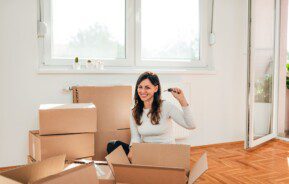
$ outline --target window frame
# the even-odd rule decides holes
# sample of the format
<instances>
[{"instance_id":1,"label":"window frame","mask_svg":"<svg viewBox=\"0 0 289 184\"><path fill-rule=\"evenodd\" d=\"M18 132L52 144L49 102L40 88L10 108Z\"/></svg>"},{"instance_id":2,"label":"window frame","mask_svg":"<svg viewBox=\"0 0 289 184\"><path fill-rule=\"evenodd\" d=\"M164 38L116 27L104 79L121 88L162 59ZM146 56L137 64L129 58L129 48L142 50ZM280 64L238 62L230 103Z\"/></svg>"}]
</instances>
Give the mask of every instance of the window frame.
<instances>
[{"instance_id":1,"label":"window frame","mask_svg":"<svg viewBox=\"0 0 289 184\"><path fill-rule=\"evenodd\" d=\"M100 60L104 62L105 66L133 66L133 63L134 53L132 49L130 49L134 47L133 33L134 35L134 23L133 19L129 18L133 16L133 0L125 0L125 58L123 59L102 59ZM52 28L51 20L53 15L51 14L52 6L52 1L42 1L44 12L43 10L44 14L43 20L47 23L47 33L44 38L43 41L44 46L43 55L44 53L43 60L44 60L43 64L46 65L59 66L68 65L72 65L73 61L73 59L53 59L51 56L51 51L52 43L51 45L52 40L51 39L53 35ZM95 59L100 59L98 58L86 58L82 59L79 59L80 63L84 63L88 60ZM128 36L131 35L133 36Z\"/></svg>"},{"instance_id":2,"label":"window frame","mask_svg":"<svg viewBox=\"0 0 289 184\"><path fill-rule=\"evenodd\" d=\"M164 69L173 67L177 69L195 69L199 68L204 69L213 69L212 62L209 58L211 53L210 48L208 35L209 31L209 22L210 4L208 0L199 0L199 32L200 39L199 48L199 60L194 60L190 61L186 60L159 60L141 59L141 22L140 18L141 12L141 0L125 0L125 54L126 58L122 59L100 59L104 64L104 66L108 68L112 67L129 68L135 68L139 69L143 68L147 68ZM47 33L44 38L38 38L39 51L40 59L40 66L48 67L51 66L55 67L72 66L74 60L70 59L51 59L51 49L52 27L51 22L52 18L51 11L51 5L52 1L39 0L40 4L40 8L43 13L41 14L42 18L47 25ZM85 64L88 59L98 59L100 58L88 58L86 59L80 59L80 63Z\"/></svg>"}]
</instances>

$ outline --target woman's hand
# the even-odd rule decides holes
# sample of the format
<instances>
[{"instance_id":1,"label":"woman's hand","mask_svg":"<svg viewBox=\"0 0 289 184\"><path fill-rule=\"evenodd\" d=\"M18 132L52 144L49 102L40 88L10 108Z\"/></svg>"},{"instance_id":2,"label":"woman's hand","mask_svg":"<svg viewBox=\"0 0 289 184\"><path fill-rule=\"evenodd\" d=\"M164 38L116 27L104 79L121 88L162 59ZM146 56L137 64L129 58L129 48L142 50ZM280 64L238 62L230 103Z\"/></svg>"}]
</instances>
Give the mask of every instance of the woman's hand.
<instances>
[{"instance_id":1,"label":"woman's hand","mask_svg":"<svg viewBox=\"0 0 289 184\"><path fill-rule=\"evenodd\" d=\"M174 97L178 100L181 105L181 106L185 107L189 105L188 104L183 92L180 88L171 88L172 90L171 92Z\"/></svg>"},{"instance_id":2,"label":"woman's hand","mask_svg":"<svg viewBox=\"0 0 289 184\"><path fill-rule=\"evenodd\" d=\"M132 151L129 151L128 156L128 158L131 162L132 158Z\"/></svg>"}]
</instances>

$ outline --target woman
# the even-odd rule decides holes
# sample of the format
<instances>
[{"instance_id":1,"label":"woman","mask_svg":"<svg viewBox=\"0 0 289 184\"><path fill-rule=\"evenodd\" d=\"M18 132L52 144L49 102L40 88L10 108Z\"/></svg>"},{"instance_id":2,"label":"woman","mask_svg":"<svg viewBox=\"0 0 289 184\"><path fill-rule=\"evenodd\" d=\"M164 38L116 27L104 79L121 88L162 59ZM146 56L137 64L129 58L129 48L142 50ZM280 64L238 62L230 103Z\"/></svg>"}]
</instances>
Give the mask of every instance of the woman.
<instances>
[{"instance_id":1,"label":"woman","mask_svg":"<svg viewBox=\"0 0 289 184\"><path fill-rule=\"evenodd\" d=\"M183 127L189 129L194 129L195 127L190 109L182 90L178 88L171 88L171 92L173 96L177 99L182 107L183 111L182 111L172 104L168 102L161 99L161 87L159 79L157 75L151 72L146 72L141 74L136 83L134 98L135 104L132 110L130 122L131 135L131 139L130 146L124 143L119 141L114 141L109 143L107 149L108 153L112 152L116 148L120 145L122 145L129 158L131 158L131 152L129 152L129 147L134 143L139 143L143 142L148 143L153 143L174 144L175 140L173 134L172 119L177 123Z\"/></svg>"}]
</instances>

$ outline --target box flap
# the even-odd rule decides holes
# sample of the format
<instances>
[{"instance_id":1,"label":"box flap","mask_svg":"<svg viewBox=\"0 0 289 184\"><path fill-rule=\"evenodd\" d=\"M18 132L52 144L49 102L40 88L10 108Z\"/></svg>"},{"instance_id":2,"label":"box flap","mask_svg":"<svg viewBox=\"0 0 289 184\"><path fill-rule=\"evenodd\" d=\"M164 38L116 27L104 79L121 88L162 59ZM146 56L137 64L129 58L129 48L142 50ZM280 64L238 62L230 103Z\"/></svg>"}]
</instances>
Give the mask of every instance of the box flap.
<instances>
[{"instance_id":1,"label":"box flap","mask_svg":"<svg viewBox=\"0 0 289 184\"><path fill-rule=\"evenodd\" d=\"M25 183L32 182L45 177L58 173L62 171L64 167L65 157L65 155L59 155L61 156L52 157L40 162L35 163L17 168L15 169L0 173L0 175L11 179L21 183Z\"/></svg>"},{"instance_id":2,"label":"box flap","mask_svg":"<svg viewBox=\"0 0 289 184\"><path fill-rule=\"evenodd\" d=\"M132 164L146 165L157 166L172 167L185 168L187 172L190 170L190 147L189 145L167 144L161 144L135 143L137 144L133 144L131 149L133 157L132 158Z\"/></svg>"},{"instance_id":3,"label":"box flap","mask_svg":"<svg viewBox=\"0 0 289 184\"><path fill-rule=\"evenodd\" d=\"M184 168L171 168L159 167L147 166L135 165L117 164L113 164L113 165L115 172L115 179L116 183L142 184L162 184L166 183L173 184L185 184L187 181L186 172Z\"/></svg>"},{"instance_id":4,"label":"box flap","mask_svg":"<svg viewBox=\"0 0 289 184\"><path fill-rule=\"evenodd\" d=\"M195 163L190 172L189 179L189 180L188 184L191 184L195 182L208 168L207 157L207 153L204 153L196 163Z\"/></svg>"},{"instance_id":5,"label":"box flap","mask_svg":"<svg viewBox=\"0 0 289 184\"><path fill-rule=\"evenodd\" d=\"M122 147L122 146L117 147L119 148L116 148L116 149L104 158L107 160L108 164L109 165L111 169L113 174L115 174L114 171L112 164L130 164L130 162Z\"/></svg>"},{"instance_id":6,"label":"box flap","mask_svg":"<svg viewBox=\"0 0 289 184\"><path fill-rule=\"evenodd\" d=\"M71 183L76 184L97 184L98 182L95 168L93 163L91 164L81 165L71 169L69 169L60 173L53 175L47 177L39 180L33 183L34 184L67 184Z\"/></svg>"}]
</instances>

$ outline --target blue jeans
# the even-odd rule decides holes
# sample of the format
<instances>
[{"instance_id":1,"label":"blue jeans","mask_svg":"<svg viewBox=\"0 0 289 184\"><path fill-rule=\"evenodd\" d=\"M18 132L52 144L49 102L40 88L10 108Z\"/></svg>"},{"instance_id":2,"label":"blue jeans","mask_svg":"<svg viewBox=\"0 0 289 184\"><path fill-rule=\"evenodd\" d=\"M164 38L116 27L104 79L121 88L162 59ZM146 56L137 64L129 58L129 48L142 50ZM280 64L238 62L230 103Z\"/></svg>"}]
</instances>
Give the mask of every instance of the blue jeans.
<instances>
[{"instance_id":1,"label":"blue jeans","mask_svg":"<svg viewBox=\"0 0 289 184\"><path fill-rule=\"evenodd\" d=\"M107 145L107 153L109 154L117 148L117 147L122 146L126 154L128 155L130 149L129 145L121 141L113 140L111 142L110 140L108 144Z\"/></svg>"}]
</instances>

